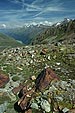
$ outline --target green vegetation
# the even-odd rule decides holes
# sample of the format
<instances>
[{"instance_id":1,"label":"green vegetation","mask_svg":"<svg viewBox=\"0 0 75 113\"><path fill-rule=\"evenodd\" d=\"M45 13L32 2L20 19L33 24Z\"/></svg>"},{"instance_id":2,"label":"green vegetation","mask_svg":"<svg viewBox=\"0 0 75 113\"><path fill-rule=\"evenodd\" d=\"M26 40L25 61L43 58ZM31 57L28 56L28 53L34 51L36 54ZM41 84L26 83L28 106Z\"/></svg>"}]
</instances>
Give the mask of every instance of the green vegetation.
<instances>
[{"instance_id":1,"label":"green vegetation","mask_svg":"<svg viewBox=\"0 0 75 113\"><path fill-rule=\"evenodd\" d=\"M23 46L24 44L19 43L19 42L12 38L4 34L0 33L0 50L3 50L5 48L17 47L18 46Z\"/></svg>"},{"instance_id":2,"label":"green vegetation","mask_svg":"<svg viewBox=\"0 0 75 113\"><path fill-rule=\"evenodd\" d=\"M10 99L7 95L7 94L2 95L4 96L0 96L0 104L2 104L6 101L10 101Z\"/></svg>"},{"instance_id":3,"label":"green vegetation","mask_svg":"<svg viewBox=\"0 0 75 113\"><path fill-rule=\"evenodd\" d=\"M17 81L21 79L17 76L15 76L11 79L16 82Z\"/></svg>"}]
</instances>

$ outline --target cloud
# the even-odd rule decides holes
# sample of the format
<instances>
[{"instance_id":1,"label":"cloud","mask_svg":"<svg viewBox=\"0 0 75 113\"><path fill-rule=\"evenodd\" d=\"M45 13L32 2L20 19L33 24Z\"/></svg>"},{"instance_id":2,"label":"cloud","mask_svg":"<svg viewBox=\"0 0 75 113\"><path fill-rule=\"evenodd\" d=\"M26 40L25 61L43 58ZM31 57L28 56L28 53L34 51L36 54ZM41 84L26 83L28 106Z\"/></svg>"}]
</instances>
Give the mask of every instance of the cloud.
<instances>
[{"instance_id":1,"label":"cloud","mask_svg":"<svg viewBox=\"0 0 75 113\"><path fill-rule=\"evenodd\" d=\"M0 13L0 20L3 24L4 22L7 23L13 23L14 26L15 22L17 23L21 23L25 21L25 17L27 20L28 15L29 16L31 15L28 13L24 13L20 10L16 11L16 10L7 11L1 10ZM23 17L24 17L24 18L23 19Z\"/></svg>"},{"instance_id":2,"label":"cloud","mask_svg":"<svg viewBox=\"0 0 75 113\"><path fill-rule=\"evenodd\" d=\"M62 3L63 5L63 3L59 1L61 0L54 0L50 1L48 0L48 3L44 3L44 5L42 5L42 10L38 13L35 15L35 17L40 15L45 14L51 12L63 11Z\"/></svg>"},{"instance_id":3,"label":"cloud","mask_svg":"<svg viewBox=\"0 0 75 113\"><path fill-rule=\"evenodd\" d=\"M30 13L30 15L33 11L33 16L34 18L42 15L43 14L47 14L51 12L57 12L66 11L63 6L63 2L60 0L33 0L33 2L31 3L26 2L26 0L9 0L12 2L16 4L18 4L18 3L22 5L22 9L20 10L24 11L25 9L25 13ZM22 13L23 15L25 14L23 13Z\"/></svg>"},{"instance_id":4,"label":"cloud","mask_svg":"<svg viewBox=\"0 0 75 113\"><path fill-rule=\"evenodd\" d=\"M38 21L42 20L42 21L46 18L42 17L35 17L34 20Z\"/></svg>"},{"instance_id":5,"label":"cloud","mask_svg":"<svg viewBox=\"0 0 75 113\"><path fill-rule=\"evenodd\" d=\"M22 8L22 10L26 9L27 7L27 11L30 7L32 11L32 9L33 9L37 10L35 9L39 10L40 9L38 5L35 4L34 6L33 2L30 4L26 3L25 0L10 0L10 2L12 2L16 4L21 4ZM30 10L29 9L29 11L30 11Z\"/></svg>"},{"instance_id":6,"label":"cloud","mask_svg":"<svg viewBox=\"0 0 75 113\"><path fill-rule=\"evenodd\" d=\"M38 12L42 10L41 8L32 7L28 7L27 6L26 11L31 12L31 11L36 12Z\"/></svg>"},{"instance_id":7,"label":"cloud","mask_svg":"<svg viewBox=\"0 0 75 113\"><path fill-rule=\"evenodd\" d=\"M67 3L66 0L61 1L63 0L8 0L6 1L10 2L5 5L11 4L9 5L13 7L9 8L9 6L7 11L5 7L2 7L5 9L3 10L2 11L0 7L0 23L5 21L6 23L10 23L11 25L11 21L14 25L15 23L20 24L20 23L22 24L26 22L30 22L28 21L33 22L33 21L38 22L44 22L44 23L50 20L50 22L53 22L51 23L58 21L59 19L59 21L63 20L64 17L69 17L67 18L71 17L69 18L73 17L73 18L75 17L74 12L75 14L75 8L71 8L71 11L69 7L70 6L72 5L72 2L75 3L75 2L69 0L68 1ZM67 8L67 4L69 5Z\"/></svg>"},{"instance_id":8,"label":"cloud","mask_svg":"<svg viewBox=\"0 0 75 113\"><path fill-rule=\"evenodd\" d=\"M6 28L6 24L2 24L1 26L2 28Z\"/></svg>"}]
</instances>

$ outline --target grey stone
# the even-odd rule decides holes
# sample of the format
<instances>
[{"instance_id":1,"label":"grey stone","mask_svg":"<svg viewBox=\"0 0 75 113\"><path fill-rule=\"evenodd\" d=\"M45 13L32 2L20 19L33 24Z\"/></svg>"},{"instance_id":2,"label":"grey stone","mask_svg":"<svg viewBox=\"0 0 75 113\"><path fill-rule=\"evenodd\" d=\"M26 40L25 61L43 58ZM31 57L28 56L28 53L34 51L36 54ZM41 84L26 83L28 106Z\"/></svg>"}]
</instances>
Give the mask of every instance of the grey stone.
<instances>
[{"instance_id":1,"label":"grey stone","mask_svg":"<svg viewBox=\"0 0 75 113\"><path fill-rule=\"evenodd\" d=\"M65 113L69 111L69 109L65 107L62 111L64 112L62 113Z\"/></svg>"},{"instance_id":2,"label":"grey stone","mask_svg":"<svg viewBox=\"0 0 75 113\"><path fill-rule=\"evenodd\" d=\"M39 109L38 104L36 103L32 103L31 106L31 108L38 109Z\"/></svg>"},{"instance_id":3,"label":"grey stone","mask_svg":"<svg viewBox=\"0 0 75 113\"><path fill-rule=\"evenodd\" d=\"M7 108L7 102L5 102L5 103L0 105L0 113L4 113L4 112Z\"/></svg>"},{"instance_id":4,"label":"grey stone","mask_svg":"<svg viewBox=\"0 0 75 113\"><path fill-rule=\"evenodd\" d=\"M42 99L41 104L41 108L47 112L50 112L51 110L49 102L46 100Z\"/></svg>"}]
</instances>

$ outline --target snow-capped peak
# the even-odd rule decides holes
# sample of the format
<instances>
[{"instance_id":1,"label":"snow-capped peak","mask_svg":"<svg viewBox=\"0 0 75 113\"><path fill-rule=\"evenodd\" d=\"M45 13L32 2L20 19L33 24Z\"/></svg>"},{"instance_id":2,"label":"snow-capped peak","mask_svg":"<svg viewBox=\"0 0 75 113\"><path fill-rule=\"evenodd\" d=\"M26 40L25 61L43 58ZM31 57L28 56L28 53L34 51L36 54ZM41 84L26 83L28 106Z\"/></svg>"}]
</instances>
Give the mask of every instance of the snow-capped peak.
<instances>
[{"instance_id":1,"label":"snow-capped peak","mask_svg":"<svg viewBox=\"0 0 75 113\"><path fill-rule=\"evenodd\" d=\"M39 27L41 25L51 26L52 24L53 23L48 21L44 21L42 22L35 22L25 23L24 26L27 27L34 26L38 26Z\"/></svg>"},{"instance_id":2,"label":"snow-capped peak","mask_svg":"<svg viewBox=\"0 0 75 113\"><path fill-rule=\"evenodd\" d=\"M67 23L71 20L67 18L64 18L64 21L62 23L66 24Z\"/></svg>"},{"instance_id":3,"label":"snow-capped peak","mask_svg":"<svg viewBox=\"0 0 75 113\"><path fill-rule=\"evenodd\" d=\"M61 23L59 21L58 24L57 22L55 26L59 26Z\"/></svg>"},{"instance_id":4,"label":"snow-capped peak","mask_svg":"<svg viewBox=\"0 0 75 113\"><path fill-rule=\"evenodd\" d=\"M6 28L6 24L4 24L0 25L4 28Z\"/></svg>"},{"instance_id":5,"label":"snow-capped peak","mask_svg":"<svg viewBox=\"0 0 75 113\"><path fill-rule=\"evenodd\" d=\"M1 24L0 26L1 30L2 28L6 28L7 27L6 24Z\"/></svg>"}]
</instances>

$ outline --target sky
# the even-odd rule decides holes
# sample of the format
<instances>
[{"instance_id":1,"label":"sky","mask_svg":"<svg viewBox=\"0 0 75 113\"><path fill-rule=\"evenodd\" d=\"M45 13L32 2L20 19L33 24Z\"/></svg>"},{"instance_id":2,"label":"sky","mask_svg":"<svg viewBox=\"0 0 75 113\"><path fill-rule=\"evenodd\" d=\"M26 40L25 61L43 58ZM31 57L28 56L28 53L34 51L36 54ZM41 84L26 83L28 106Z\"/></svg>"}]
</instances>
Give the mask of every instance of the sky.
<instances>
[{"instance_id":1,"label":"sky","mask_svg":"<svg viewBox=\"0 0 75 113\"><path fill-rule=\"evenodd\" d=\"M75 0L0 0L0 25L6 26L4 25L11 26L21 26L25 24L32 23L43 23L43 22L48 24L48 22L51 24L61 21L65 18L67 18L74 19L75 17Z\"/></svg>"}]
</instances>

